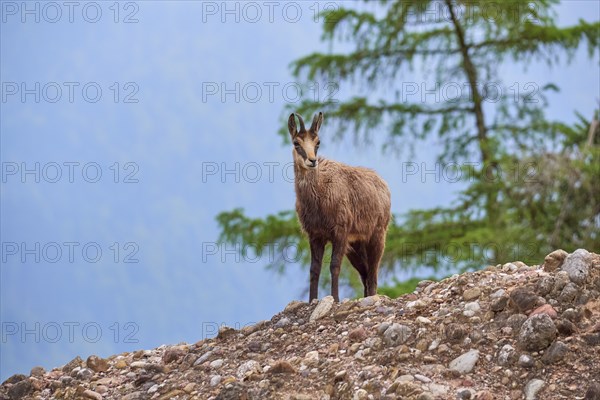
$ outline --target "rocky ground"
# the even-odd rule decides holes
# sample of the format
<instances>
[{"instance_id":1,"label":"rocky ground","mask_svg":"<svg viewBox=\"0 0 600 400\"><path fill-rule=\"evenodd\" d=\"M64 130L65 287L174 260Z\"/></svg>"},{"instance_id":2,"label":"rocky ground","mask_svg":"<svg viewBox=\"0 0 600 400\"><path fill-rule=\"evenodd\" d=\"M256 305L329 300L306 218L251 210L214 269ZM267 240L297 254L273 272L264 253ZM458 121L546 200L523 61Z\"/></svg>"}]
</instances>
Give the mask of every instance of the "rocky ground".
<instances>
[{"instance_id":1,"label":"rocky ground","mask_svg":"<svg viewBox=\"0 0 600 400\"><path fill-rule=\"evenodd\" d=\"M239 330L222 328L217 337L192 344L173 345L117 355L104 359L92 355L85 360L78 357L61 368L45 371L39 367L33 368L29 376L15 375L0 385L0 399L173 399L253 399L357 399L408 399L421 400L444 399L573 399L600 400L600 256L581 249L571 254L558 250L548 255L541 266L528 266L518 261L448 278L440 282L422 281L414 293L395 299L377 296L335 304L330 296L314 303L293 302L270 320Z\"/></svg>"}]
</instances>

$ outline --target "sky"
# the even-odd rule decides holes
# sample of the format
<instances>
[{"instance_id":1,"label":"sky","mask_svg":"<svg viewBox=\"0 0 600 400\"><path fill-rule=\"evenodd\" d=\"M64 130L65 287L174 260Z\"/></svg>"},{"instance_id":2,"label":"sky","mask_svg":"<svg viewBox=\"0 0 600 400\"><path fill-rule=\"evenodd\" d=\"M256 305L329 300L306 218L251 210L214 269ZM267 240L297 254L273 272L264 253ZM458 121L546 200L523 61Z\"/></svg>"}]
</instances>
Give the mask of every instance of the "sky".
<instances>
[{"instance_id":1,"label":"sky","mask_svg":"<svg viewBox=\"0 0 600 400\"><path fill-rule=\"evenodd\" d=\"M219 230L214 216L240 206L254 218L294 207L291 152L278 134L285 105L297 102L299 84L290 73L289 62L315 51L328 51L330 45L320 41L321 24L314 12L351 3L147 1L127 2L1 2L0 49L0 125L1 189L0 228L2 251L0 274L0 381L38 365L50 369L64 364L74 357L100 356L182 342L194 342L214 335L219 325L239 327L269 318L292 300L306 300L307 272L291 262L282 276L265 269L269 257L241 258L235 248L216 245ZM436 142L418 143L414 159L382 157L378 146L356 146L351 140L328 141L327 115L321 131L322 155L351 164L374 167L391 186L393 213L448 204L460 187L428 175L404 175L407 161L433 165ZM581 50L570 65L550 70L538 64L526 70L509 63L501 67L505 80L521 83L555 81L562 92L551 97L548 112L561 121L573 121L575 109L589 117L600 98L598 64ZM595 1L568 1L557 8L560 25L574 23L580 18L598 21L600 6ZM322 100L329 89L320 81L308 89ZM347 84L341 91L358 95L360 89Z\"/></svg>"}]
</instances>

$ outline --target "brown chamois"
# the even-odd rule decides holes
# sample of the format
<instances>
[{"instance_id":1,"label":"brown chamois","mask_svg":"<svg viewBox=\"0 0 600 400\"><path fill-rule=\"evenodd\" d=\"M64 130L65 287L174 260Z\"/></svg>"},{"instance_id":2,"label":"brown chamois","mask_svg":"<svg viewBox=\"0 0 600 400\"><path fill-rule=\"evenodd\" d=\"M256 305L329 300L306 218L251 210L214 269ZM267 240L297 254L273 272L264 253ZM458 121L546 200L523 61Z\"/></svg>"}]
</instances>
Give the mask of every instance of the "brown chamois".
<instances>
[{"instance_id":1,"label":"brown chamois","mask_svg":"<svg viewBox=\"0 0 600 400\"><path fill-rule=\"evenodd\" d=\"M376 295L377 289L377 280L379 264L383 254L387 229L391 214L391 198L389 189L385 181L371 169L349 166L342 163L317 157L320 140L318 135L323 119L323 113L315 115L310 129L306 130L301 116L293 113L289 116L288 127L294 148L293 152L296 200L296 211L303 230L308 235L311 253L310 282L310 300L318 298L318 284L326 242L332 242L331 273L331 293L335 301L339 303L338 282L342 259L345 254L353 266L359 272L364 288L364 296ZM295 116L298 117L300 129L297 129Z\"/></svg>"}]
</instances>

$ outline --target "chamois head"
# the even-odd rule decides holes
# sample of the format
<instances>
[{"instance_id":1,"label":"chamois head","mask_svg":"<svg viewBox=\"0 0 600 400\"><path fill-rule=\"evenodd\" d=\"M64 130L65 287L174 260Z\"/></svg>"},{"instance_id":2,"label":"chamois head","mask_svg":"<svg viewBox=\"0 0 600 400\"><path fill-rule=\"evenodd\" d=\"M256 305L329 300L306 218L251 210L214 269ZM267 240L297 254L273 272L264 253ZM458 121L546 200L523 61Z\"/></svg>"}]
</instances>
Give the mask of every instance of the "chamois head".
<instances>
[{"instance_id":1,"label":"chamois head","mask_svg":"<svg viewBox=\"0 0 600 400\"><path fill-rule=\"evenodd\" d=\"M295 163L306 169L316 169L318 163L317 158L317 154L320 143L318 133L323 120L323 115L321 111L319 114L314 116L311 126L308 131L305 128L304 122L302 118L299 114L292 113L289 118L288 123L288 127L294 147L293 155ZM297 129L295 117L297 116L298 118L300 126L300 130Z\"/></svg>"}]
</instances>

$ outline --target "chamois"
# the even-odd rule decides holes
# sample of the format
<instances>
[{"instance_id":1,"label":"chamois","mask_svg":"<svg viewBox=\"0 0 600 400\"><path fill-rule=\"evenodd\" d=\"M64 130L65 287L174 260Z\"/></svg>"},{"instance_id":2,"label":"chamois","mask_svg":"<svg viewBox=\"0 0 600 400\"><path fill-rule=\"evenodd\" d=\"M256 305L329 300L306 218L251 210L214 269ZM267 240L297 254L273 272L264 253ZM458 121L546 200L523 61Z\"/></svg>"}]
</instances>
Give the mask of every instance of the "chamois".
<instances>
[{"instance_id":1,"label":"chamois","mask_svg":"<svg viewBox=\"0 0 600 400\"><path fill-rule=\"evenodd\" d=\"M303 230L308 236L311 254L310 279L310 300L318 298L318 285L325 245L332 242L332 254L330 267L331 277L331 293L335 301L339 303L338 282L342 259L345 254L354 268L359 272L364 288L364 296L376 295L377 289L377 279L379 264L383 254L387 229L391 214L391 196L387 184L375 171L366 168L349 166L335 161L317 157L320 140L318 135L323 119L323 113L314 116L310 129L306 130L302 117L292 112L288 121L288 127L294 147L293 151L297 215ZM295 116L298 117L300 129L297 129Z\"/></svg>"}]
</instances>

